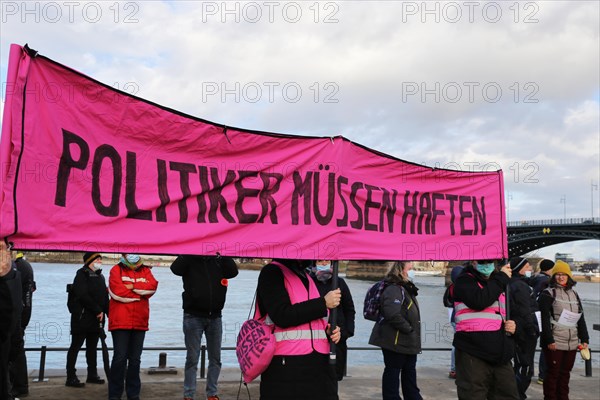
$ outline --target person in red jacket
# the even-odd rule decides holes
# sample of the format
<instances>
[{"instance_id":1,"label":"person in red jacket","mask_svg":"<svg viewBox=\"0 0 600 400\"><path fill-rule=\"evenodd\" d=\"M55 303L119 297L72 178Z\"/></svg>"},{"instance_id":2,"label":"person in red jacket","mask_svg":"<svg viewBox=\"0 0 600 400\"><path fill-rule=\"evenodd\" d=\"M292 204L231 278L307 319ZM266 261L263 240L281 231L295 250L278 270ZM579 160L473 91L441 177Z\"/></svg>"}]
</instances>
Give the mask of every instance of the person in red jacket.
<instances>
[{"instance_id":1,"label":"person in red jacket","mask_svg":"<svg viewBox=\"0 0 600 400\"><path fill-rule=\"evenodd\" d=\"M158 283L152 274L150 268L144 265L139 255L131 254L123 254L119 263L111 269L109 281L109 293L110 297L109 310L109 330L112 335L114 350L109 379L109 400L116 400L121 399L126 380L126 394L128 400L138 400L141 388L140 375L140 363L145 333L148 329L149 311L149 299L156 291Z\"/></svg>"}]
</instances>

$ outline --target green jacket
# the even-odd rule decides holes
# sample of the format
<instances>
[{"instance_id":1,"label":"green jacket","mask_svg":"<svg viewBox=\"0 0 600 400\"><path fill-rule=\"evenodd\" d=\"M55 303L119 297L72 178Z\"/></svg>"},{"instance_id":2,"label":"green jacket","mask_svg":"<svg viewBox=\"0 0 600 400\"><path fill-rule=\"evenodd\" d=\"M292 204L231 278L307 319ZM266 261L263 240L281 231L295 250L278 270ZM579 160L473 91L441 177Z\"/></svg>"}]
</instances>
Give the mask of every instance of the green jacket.
<instances>
[{"instance_id":1,"label":"green jacket","mask_svg":"<svg viewBox=\"0 0 600 400\"><path fill-rule=\"evenodd\" d=\"M419 306L416 297L418 289L410 282L396 282L389 285L382 293L381 312L383 319L381 322L375 323L368 343L388 350L403 354L416 354L421 353L421 324Z\"/></svg>"}]
</instances>

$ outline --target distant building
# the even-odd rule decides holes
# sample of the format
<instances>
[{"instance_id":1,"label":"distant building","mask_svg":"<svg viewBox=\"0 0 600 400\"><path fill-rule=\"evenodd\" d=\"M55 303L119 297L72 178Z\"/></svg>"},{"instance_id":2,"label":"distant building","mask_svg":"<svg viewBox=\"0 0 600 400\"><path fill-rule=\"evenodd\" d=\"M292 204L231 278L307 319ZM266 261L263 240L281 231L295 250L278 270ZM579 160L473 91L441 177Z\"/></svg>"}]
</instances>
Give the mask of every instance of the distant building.
<instances>
[{"instance_id":1,"label":"distant building","mask_svg":"<svg viewBox=\"0 0 600 400\"><path fill-rule=\"evenodd\" d=\"M574 261L573 257L571 254L567 253L555 253L555 261L556 261L560 260L565 262L568 264L572 265Z\"/></svg>"},{"instance_id":2,"label":"distant building","mask_svg":"<svg viewBox=\"0 0 600 400\"><path fill-rule=\"evenodd\" d=\"M592 263L586 263L581 266L580 271L583 272L590 272L595 273L600 272L600 263L594 262L590 262Z\"/></svg>"}]
</instances>

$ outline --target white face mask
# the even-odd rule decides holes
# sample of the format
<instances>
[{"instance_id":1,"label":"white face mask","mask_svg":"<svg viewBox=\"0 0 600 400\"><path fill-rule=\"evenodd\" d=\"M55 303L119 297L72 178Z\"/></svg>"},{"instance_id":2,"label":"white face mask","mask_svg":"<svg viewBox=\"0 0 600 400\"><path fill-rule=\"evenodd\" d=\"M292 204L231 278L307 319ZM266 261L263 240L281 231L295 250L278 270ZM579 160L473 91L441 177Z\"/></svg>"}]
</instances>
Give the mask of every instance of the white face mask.
<instances>
[{"instance_id":1,"label":"white face mask","mask_svg":"<svg viewBox=\"0 0 600 400\"><path fill-rule=\"evenodd\" d=\"M100 262L96 262L98 263L94 263L90 264L90 267L94 272L102 268L103 264Z\"/></svg>"},{"instance_id":2,"label":"white face mask","mask_svg":"<svg viewBox=\"0 0 600 400\"><path fill-rule=\"evenodd\" d=\"M408 279L412 281L413 280L414 280L415 275L415 271L411 269L412 270L407 271L407 275Z\"/></svg>"},{"instance_id":3,"label":"white face mask","mask_svg":"<svg viewBox=\"0 0 600 400\"><path fill-rule=\"evenodd\" d=\"M526 278L530 278L532 275L532 271L528 270L530 271L525 271L524 277L525 276Z\"/></svg>"}]
</instances>

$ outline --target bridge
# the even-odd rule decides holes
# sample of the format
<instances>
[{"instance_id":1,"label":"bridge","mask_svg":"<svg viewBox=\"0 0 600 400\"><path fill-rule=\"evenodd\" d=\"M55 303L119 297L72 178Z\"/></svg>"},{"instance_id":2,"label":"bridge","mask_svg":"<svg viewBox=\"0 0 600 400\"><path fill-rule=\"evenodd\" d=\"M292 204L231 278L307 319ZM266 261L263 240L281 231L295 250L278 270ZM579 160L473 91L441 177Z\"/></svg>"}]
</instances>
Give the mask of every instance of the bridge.
<instances>
[{"instance_id":1,"label":"bridge","mask_svg":"<svg viewBox=\"0 0 600 400\"><path fill-rule=\"evenodd\" d=\"M600 218L576 218L574 219L561 219L539 220L512 222L508 222L507 226L509 257L518 256L525 254L534 250L553 245L572 241L593 239L600 240Z\"/></svg>"}]
</instances>

